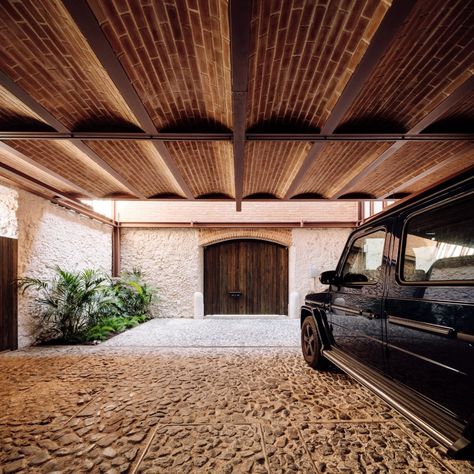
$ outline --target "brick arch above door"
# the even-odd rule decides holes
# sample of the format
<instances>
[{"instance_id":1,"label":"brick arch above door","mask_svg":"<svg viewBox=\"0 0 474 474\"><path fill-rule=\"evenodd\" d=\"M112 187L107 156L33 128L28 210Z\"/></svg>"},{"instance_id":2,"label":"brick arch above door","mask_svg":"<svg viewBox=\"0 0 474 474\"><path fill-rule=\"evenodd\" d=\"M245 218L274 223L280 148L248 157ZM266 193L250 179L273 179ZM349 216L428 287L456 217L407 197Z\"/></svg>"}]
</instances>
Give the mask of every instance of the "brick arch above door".
<instances>
[{"instance_id":1,"label":"brick arch above door","mask_svg":"<svg viewBox=\"0 0 474 474\"><path fill-rule=\"evenodd\" d=\"M199 229L199 243L201 246L205 246L228 240L239 239L253 239L270 241L285 246L291 246L292 242L292 234L291 229L265 228L245 228L239 229L231 228L227 229L223 228L212 228L208 229Z\"/></svg>"}]
</instances>

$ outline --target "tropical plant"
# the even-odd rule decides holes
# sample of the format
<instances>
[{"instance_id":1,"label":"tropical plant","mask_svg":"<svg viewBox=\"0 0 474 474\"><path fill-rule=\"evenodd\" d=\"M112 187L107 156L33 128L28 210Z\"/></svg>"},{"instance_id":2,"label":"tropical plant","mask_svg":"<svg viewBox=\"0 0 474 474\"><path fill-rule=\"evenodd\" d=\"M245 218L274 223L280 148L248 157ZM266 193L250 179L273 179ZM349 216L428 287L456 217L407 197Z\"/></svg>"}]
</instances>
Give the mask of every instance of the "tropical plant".
<instances>
[{"instance_id":1,"label":"tropical plant","mask_svg":"<svg viewBox=\"0 0 474 474\"><path fill-rule=\"evenodd\" d=\"M54 339L66 342L78 342L83 339L85 333L89 327L97 322L103 315L108 313L109 309L113 303L113 298L107 295L107 277L100 272L89 269L78 272L68 272L56 265L54 278L48 280L26 277L19 280L19 286L24 292L31 288L38 291L35 300L39 308L40 330L37 338L41 341Z\"/></svg>"},{"instance_id":2,"label":"tropical plant","mask_svg":"<svg viewBox=\"0 0 474 474\"><path fill-rule=\"evenodd\" d=\"M148 319L144 316L134 316L132 317L110 317L101 319L98 323L88 329L85 335L85 339L89 341L102 341L108 339L111 335L125 331L126 329L130 329L139 325Z\"/></svg>"},{"instance_id":3,"label":"tropical plant","mask_svg":"<svg viewBox=\"0 0 474 474\"><path fill-rule=\"evenodd\" d=\"M110 284L110 291L113 296L114 304L110 309L110 316L123 317L144 316L148 318L151 317L151 304L154 298L155 290L147 285L143 280L143 273L138 269L135 268L131 271L124 271L119 278L112 278Z\"/></svg>"}]
</instances>

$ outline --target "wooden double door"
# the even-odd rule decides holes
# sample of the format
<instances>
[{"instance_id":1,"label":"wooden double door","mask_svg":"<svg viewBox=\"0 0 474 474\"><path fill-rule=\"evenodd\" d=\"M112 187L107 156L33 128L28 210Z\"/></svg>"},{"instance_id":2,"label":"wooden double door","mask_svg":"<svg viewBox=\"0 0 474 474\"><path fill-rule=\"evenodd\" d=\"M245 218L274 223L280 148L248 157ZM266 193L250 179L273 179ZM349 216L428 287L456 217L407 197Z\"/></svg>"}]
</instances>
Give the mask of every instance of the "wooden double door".
<instances>
[{"instance_id":1,"label":"wooden double door","mask_svg":"<svg viewBox=\"0 0 474 474\"><path fill-rule=\"evenodd\" d=\"M0 237L0 350L16 349L18 345L17 312L17 291L16 287L17 269L17 240L3 237Z\"/></svg>"},{"instance_id":2,"label":"wooden double door","mask_svg":"<svg viewBox=\"0 0 474 474\"><path fill-rule=\"evenodd\" d=\"M271 242L256 240L230 240L205 247L204 254L204 286L205 314L273 314L286 315L288 310L288 248Z\"/></svg>"}]
</instances>

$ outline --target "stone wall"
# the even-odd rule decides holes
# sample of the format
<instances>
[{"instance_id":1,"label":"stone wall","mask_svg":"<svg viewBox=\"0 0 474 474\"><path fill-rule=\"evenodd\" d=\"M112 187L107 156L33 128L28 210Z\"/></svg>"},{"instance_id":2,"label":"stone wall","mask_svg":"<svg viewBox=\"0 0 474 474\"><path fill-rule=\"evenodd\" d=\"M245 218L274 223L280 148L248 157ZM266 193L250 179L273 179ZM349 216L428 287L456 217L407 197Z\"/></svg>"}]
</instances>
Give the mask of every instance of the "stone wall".
<instances>
[{"instance_id":1,"label":"stone wall","mask_svg":"<svg viewBox=\"0 0 474 474\"><path fill-rule=\"evenodd\" d=\"M326 228L324 229L293 229L293 244L294 260L293 258L294 269L290 269L290 282L292 270L294 271L294 290L299 293L300 301L300 305L304 303L304 296L311 291L321 291L328 287L321 285L318 278L311 278L310 273L313 266L318 274L324 271L335 269L346 242L351 230L347 228Z\"/></svg>"},{"instance_id":2,"label":"stone wall","mask_svg":"<svg viewBox=\"0 0 474 474\"><path fill-rule=\"evenodd\" d=\"M16 190L4 186L0 184L0 237L17 238L18 234L17 210L18 204L18 194Z\"/></svg>"},{"instance_id":3,"label":"stone wall","mask_svg":"<svg viewBox=\"0 0 474 474\"><path fill-rule=\"evenodd\" d=\"M123 228L122 232L121 247L121 262L122 270L130 270L134 267L140 267L145 273L146 281L158 289L159 298L153 307L154 316L167 318L178 317L193 317L193 293L203 291L203 246L214 240L218 241L224 238L256 238L258 233L254 235L248 235L248 228L239 233L237 229L217 229L214 236L213 230L167 228L143 229ZM319 272L335 268L351 229L345 228L323 228L319 229L281 229L281 236L278 229L272 229L272 235L258 235L262 237L274 237L269 240L284 240L289 247L289 292L298 291L301 305L307 293L315 289L320 290L325 288L310 278L310 270L312 266Z\"/></svg>"},{"instance_id":4,"label":"stone wall","mask_svg":"<svg viewBox=\"0 0 474 474\"><path fill-rule=\"evenodd\" d=\"M18 207L16 215L18 226L18 271L19 277L25 276L47 278L52 275L54 266L58 265L67 270L78 270L86 268L100 268L110 274L111 268L111 228L100 223L84 217L53 204L46 200L26 192L18 190ZM19 346L24 347L34 342L32 334L32 317L35 310L31 296L20 294L18 303L19 337Z\"/></svg>"},{"instance_id":5,"label":"stone wall","mask_svg":"<svg viewBox=\"0 0 474 474\"><path fill-rule=\"evenodd\" d=\"M155 317L171 318L176 317L193 317L193 293L202 290L202 254L199 244L199 234L197 229L122 229L121 242L121 270L130 270L137 267L143 270L146 282L157 289L158 298L153 305L152 310Z\"/></svg>"}]
</instances>

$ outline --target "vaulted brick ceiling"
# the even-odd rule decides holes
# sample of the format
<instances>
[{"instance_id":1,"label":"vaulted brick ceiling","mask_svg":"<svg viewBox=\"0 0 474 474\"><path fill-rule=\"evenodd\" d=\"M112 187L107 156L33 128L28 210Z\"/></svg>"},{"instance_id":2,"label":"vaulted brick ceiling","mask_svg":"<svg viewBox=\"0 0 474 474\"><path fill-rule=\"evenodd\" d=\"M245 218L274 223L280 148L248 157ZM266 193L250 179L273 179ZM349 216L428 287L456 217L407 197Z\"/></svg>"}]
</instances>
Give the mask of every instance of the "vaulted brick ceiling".
<instances>
[{"instance_id":1,"label":"vaulted brick ceiling","mask_svg":"<svg viewBox=\"0 0 474 474\"><path fill-rule=\"evenodd\" d=\"M350 0L230 0L197 0L7 0L0 2L0 165L0 174L28 188L28 176L36 193L44 182L44 195L123 197L146 199L242 199L341 198L352 196L386 197L394 193L409 194L474 166L474 0Z\"/></svg>"}]
</instances>

